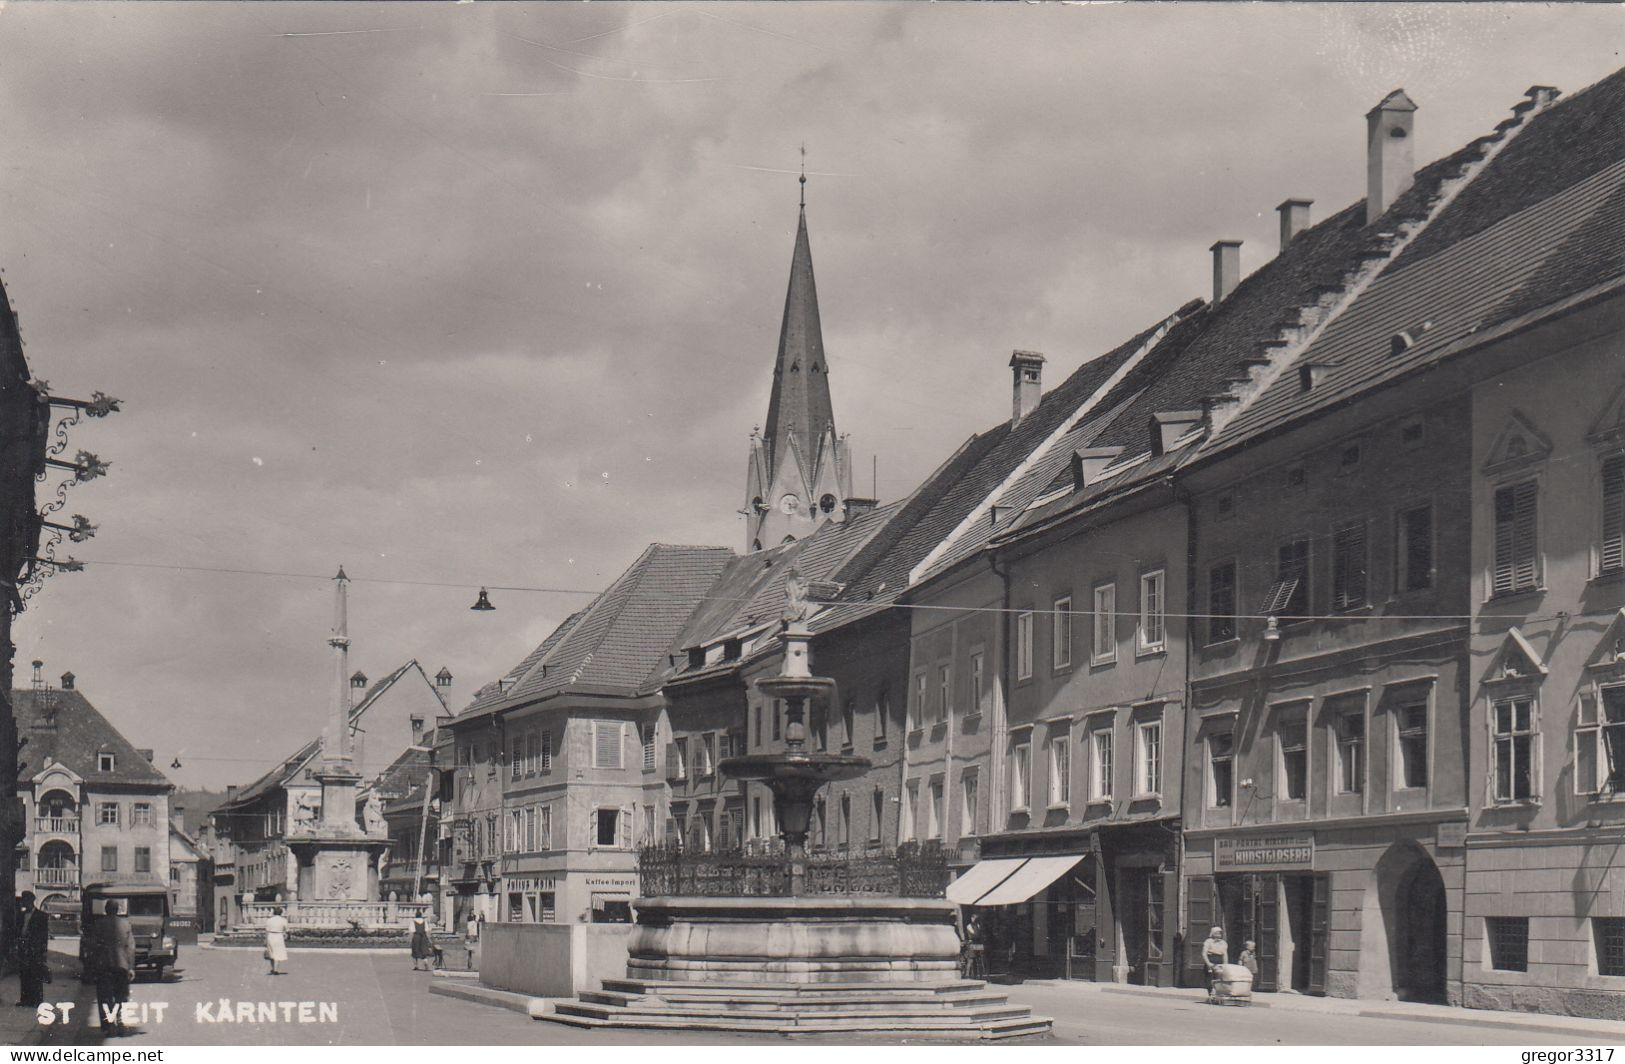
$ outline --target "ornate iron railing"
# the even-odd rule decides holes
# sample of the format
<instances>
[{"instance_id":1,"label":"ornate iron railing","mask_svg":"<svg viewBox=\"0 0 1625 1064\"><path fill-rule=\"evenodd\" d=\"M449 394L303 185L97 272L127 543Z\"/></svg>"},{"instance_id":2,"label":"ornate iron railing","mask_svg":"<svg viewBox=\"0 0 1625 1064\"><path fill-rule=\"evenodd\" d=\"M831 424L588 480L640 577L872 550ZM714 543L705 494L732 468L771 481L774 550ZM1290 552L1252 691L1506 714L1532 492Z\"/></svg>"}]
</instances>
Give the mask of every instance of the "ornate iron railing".
<instances>
[{"instance_id":1,"label":"ornate iron railing","mask_svg":"<svg viewBox=\"0 0 1625 1064\"><path fill-rule=\"evenodd\" d=\"M754 849L700 852L670 845L644 847L639 854L640 895L647 897L680 896L730 897L791 895L791 858L788 853ZM803 858L804 880L802 894L809 896L852 895L907 897L942 897L949 879L945 851L936 843L904 843L895 851L816 851Z\"/></svg>"}]
</instances>

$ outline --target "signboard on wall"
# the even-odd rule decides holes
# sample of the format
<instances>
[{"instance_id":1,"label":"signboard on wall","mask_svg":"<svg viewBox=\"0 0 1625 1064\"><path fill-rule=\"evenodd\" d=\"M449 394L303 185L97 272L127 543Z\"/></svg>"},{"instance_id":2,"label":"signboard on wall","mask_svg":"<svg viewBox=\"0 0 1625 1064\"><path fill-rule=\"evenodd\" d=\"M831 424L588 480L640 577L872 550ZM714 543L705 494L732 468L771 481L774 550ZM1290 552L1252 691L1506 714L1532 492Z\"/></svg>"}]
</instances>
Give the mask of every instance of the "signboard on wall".
<instances>
[{"instance_id":1,"label":"signboard on wall","mask_svg":"<svg viewBox=\"0 0 1625 1064\"><path fill-rule=\"evenodd\" d=\"M1314 863L1314 839L1312 834L1295 834L1249 837L1221 837L1215 840L1215 868L1217 872L1257 871L1312 870Z\"/></svg>"}]
</instances>

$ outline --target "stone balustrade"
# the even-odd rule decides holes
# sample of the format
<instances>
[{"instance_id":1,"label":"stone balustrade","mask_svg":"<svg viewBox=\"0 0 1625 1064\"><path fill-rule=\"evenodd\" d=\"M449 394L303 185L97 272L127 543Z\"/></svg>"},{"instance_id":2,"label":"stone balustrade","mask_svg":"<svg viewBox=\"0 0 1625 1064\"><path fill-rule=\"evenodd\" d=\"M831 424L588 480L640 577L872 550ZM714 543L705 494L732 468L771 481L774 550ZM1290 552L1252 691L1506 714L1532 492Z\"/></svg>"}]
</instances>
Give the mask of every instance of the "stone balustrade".
<instances>
[{"instance_id":1,"label":"stone balustrade","mask_svg":"<svg viewBox=\"0 0 1625 1064\"><path fill-rule=\"evenodd\" d=\"M407 926L417 916L427 917L432 905L420 902L394 902L327 901L323 902L251 902L243 904L241 923L249 927L262 928L274 909L280 906L291 928L322 928Z\"/></svg>"}]
</instances>

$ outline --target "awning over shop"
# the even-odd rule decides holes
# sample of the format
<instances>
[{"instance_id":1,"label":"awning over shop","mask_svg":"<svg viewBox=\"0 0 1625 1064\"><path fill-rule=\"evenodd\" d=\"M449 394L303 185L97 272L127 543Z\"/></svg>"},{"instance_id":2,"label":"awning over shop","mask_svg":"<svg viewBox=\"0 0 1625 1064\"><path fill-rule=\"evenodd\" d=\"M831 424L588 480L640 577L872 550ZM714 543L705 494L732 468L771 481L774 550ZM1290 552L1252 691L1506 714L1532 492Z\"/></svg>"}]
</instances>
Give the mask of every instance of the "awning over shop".
<instances>
[{"instance_id":1,"label":"awning over shop","mask_svg":"<svg viewBox=\"0 0 1625 1064\"><path fill-rule=\"evenodd\" d=\"M961 876L948 885L946 892L947 899L961 905L975 905L979 897L996 887L1028 862L1027 858L1016 857L982 860L978 862Z\"/></svg>"},{"instance_id":2,"label":"awning over shop","mask_svg":"<svg viewBox=\"0 0 1625 1064\"><path fill-rule=\"evenodd\" d=\"M1028 900L1068 871L1083 859L1082 854L1029 858L1021 867L973 902L965 903L980 906L997 906L1017 904Z\"/></svg>"}]
</instances>

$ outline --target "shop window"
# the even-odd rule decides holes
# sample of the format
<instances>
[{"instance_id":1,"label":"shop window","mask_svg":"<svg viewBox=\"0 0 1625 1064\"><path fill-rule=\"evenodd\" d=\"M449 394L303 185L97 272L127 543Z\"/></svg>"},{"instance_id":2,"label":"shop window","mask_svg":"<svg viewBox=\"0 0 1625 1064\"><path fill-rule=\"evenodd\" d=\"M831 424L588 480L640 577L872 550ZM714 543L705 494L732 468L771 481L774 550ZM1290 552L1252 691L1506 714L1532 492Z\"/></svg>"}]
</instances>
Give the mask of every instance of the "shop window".
<instances>
[{"instance_id":1,"label":"shop window","mask_svg":"<svg viewBox=\"0 0 1625 1064\"><path fill-rule=\"evenodd\" d=\"M1492 595L1512 594L1538 587L1537 522L1537 483L1531 480L1501 488L1495 492L1493 506L1493 552Z\"/></svg>"},{"instance_id":2,"label":"shop window","mask_svg":"<svg viewBox=\"0 0 1625 1064\"><path fill-rule=\"evenodd\" d=\"M1138 632L1138 648L1140 653L1155 653L1166 648L1166 627L1165 574L1162 569L1142 574L1140 578L1140 606Z\"/></svg>"},{"instance_id":3,"label":"shop window","mask_svg":"<svg viewBox=\"0 0 1625 1064\"><path fill-rule=\"evenodd\" d=\"M1421 590L1431 587L1433 582L1433 513L1431 504L1424 504L1399 512L1396 521L1395 557L1395 589L1400 592Z\"/></svg>"},{"instance_id":4,"label":"shop window","mask_svg":"<svg viewBox=\"0 0 1625 1064\"><path fill-rule=\"evenodd\" d=\"M1599 687L1596 693L1582 692L1576 726L1576 793L1617 795L1625 790L1625 685L1613 684Z\"/></svg>"},{"instance_id":5,"label":"shop window","mask_svg":"<svg viewBox=\"0 0 1625 1064\"><path fill-rule=\"evenodd\" d=\"M1222 642L1235 638L1237 633L1236 610L1237 589L1236 584L1236 566L1234 562L1225 562L1211 567L1209 575L1209 597L1208 640L1209 644Z\"/></svg>"},{"instance_id":6,"label":"shop window","mask_svg":"<svg viewBox=\"0 0 1625 1064\"><path fill-rule=\"evenodd\" d=\"M1114 661L1116 654L1116 616L1115 583L1109 583L1094 587L1093 595L1091 663L1098 665Z\"/></svg>"},{"instance_id":7,"label":"shop window","mask_svg":"<svg viewBox=\"0 0 1625 1064\"><path fill-rule=\"evenodd\" d=\"M510 892L508 896L508 922L519 923L524 922L524 897L522 893Z\"/></svg>"},{"instance_id":8,"label":"shop window","mask_svg":"<svg viewBox=\"0 0 1625 1064\"><path fill-rule=\"evenodd\" d=\"M1516 696L1494 701L1492 714L1494 775L1494 799L1499 802L1527 801L1535 795L1535 745L1538 734L1533 698L1526 696Z\"/></svg>"},{"instance_id":9,"label":"shop window","mask_svg":"<svg viewBox=\"0 0 1625 1064\"><path fill-rule=\"evenodd\" d=\"M1207 742L1209 765L1209 782L1208 805L1213 808L1229 808L1233 803L1234 765L1234 733L1225 732L1210 735Z\"/></svg>"},{"instance_id":10,"label":"shop window","mask_svg":"<svg viewBox=\"0 0 1625 1064\"><path fill-rule=\"evenodd\" d=\"M1029 797L1030 742L1020 742L1013 747L1011 753L1011 812L1024 812L1028 809Z\"/></svg>"},{"instance_id":11,"label":"shop window","mask_svg":"<svg viewBox=\"0 0 1625 1064\"><path fill-rule=\"evenodd\" d=\"M1114 763L1113 732L1108 729L1094 732L1091 738L1090 801L1110 801L1113 793Z\"/></svg>"},{"instance_id":12,"label":"shop window","mask_svg":"<svg viewBox=\"0 0 1625 1064\"><path fill-rule=\"evenodd\" d=\"M1052 626L1052 664L1054 669L1064 669L1071 665L1073 623L1072 614L1072 600L1070 596L1054 599L1051 616Z\"/></svg>"},{"instance_id":13,"label":"shop window","mask_svg":"<svg viewBox=\"0 0 1625 1064\"><path fill-rule=\"evenodd\" d=\"M1396 712L1398 747L1400 766L1399 778L1401 786L1408 788L1425 788L1428 784L1428 715L1426 702L1399 706Z\"/></svg>"},{"instance_id":14,"label":"shop window","mask_svg":"<svg viewBox=\"0 0 1625 1064\"><path fill-rule=\"evenodd\" d=\"M550 923L556 921L556 908L554 892L540 892L538 896L540 915L540 921Z\"/></svg>"},{"instance_id":15,"label":"shop window","mask_svg":"<svg viewBox=\"0 0 1625 1064\"><path fill-rule=\"evenodd\" d=\"M1015 635L1017 680L1023 680L1031 677L1033 666L1033 615L1029 610L1018 614L1016 618L1016 631Z\"/></svg>"},{"instance_id":16,"label":"shop window","mask_svg":"<svg viewBox=\"0 0 1625 1064\"><path fill-rule=\"evenodd\" d=\"M1599 976L1625 976L1625 918L1609 918L1593 917L1592 924Z\"/></svg>"},{"instance_id":17,"label":"shop window","mask_svg":"<svg viewBox=\"0 0 1625 1064\"><path fill-rule=\"evenodd\" d=\"M1332 605L1335 610L1351 610L1365 606L1368 601L1368 563L1365 526L1363 522L1344 527L1334 532L1332 540Z\"/></svg>"},{"instance_id":18,"label":"shop window","mask_svg":"<svg viewBox=\"0 0 1625 1064\"><path fill-rule=\"evenodd\" d=\"M1528 919L1524 917L1485 917L1491 968L1502 971L1528 972Z\"/></svg>"},{"instance_id":19,"label":"shop window","mask_svg":"<svg viewBox=\"0 0 1625 1064\"><path fill-rule=\"evenodd\" d=\"M1301 801L1306 798L1308 758L1306 721L1303 715L1298 714L1282 720L1278 727L1277 735L1281 780L1280 798L1291 801Z\"/></svg>"}]
</instances>

